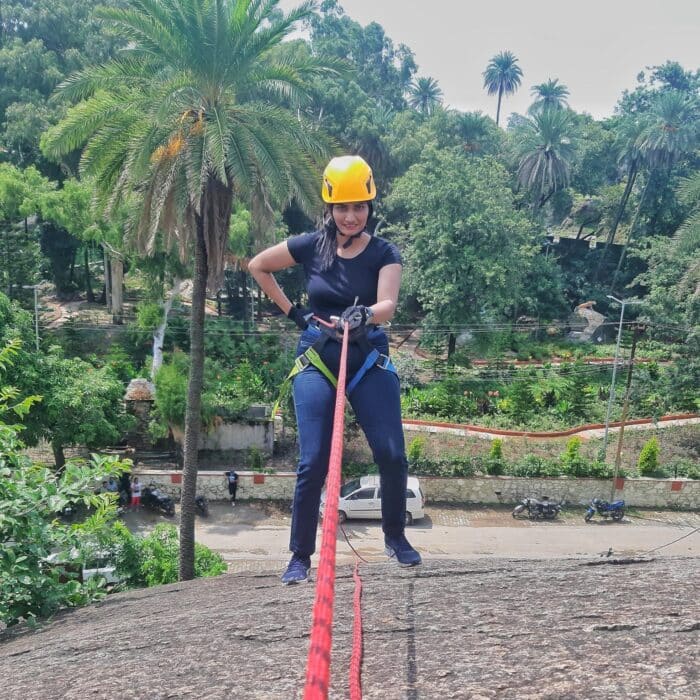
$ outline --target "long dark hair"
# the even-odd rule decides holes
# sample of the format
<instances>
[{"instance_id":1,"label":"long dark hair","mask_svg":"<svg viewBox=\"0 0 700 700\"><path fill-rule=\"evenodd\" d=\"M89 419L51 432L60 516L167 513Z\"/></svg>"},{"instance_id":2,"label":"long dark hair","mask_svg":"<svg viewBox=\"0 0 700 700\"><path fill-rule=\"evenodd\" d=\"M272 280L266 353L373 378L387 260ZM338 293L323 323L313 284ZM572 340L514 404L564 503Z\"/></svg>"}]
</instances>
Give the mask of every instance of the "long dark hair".
<instances>
[{"instance_id":1,"label":"long dark hair","mask_svg":"<svg viewBox=\"0 0 700 700\"><path fill-rule=\"evenodd\" d=\"M333 264L336 258L337 242L336 238L337 232L337 227L332 215L333 208L333 204L328 204L324 210L322 230L323 235L319 239L317 245L317 251L320 259L322 271L328 270ZM370 236L374 235L373 206L373 201L368 201L369 212L365 229Z\"/></svg>"}]
</instances>

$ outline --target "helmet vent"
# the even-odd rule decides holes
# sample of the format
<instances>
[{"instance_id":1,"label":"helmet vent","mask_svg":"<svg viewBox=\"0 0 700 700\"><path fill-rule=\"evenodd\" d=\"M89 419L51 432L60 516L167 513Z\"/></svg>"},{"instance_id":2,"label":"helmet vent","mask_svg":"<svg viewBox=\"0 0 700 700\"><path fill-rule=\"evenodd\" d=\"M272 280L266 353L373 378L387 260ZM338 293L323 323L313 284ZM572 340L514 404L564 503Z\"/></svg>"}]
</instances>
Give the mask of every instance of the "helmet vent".
<instances>
[{"instance_id":1,"label":"helmet vent","mask_svg":"<svg viewBox=\"0 0 700 700\"><path fill-rule=\"evenodd\" d=\"M370 175L366 182L366 187L368 194L371 194L372 188L371 190L372 180L372 176Z\"/></svg>"},{"instance_id":2,"label":"helmet vent","mask_svg":"<svg viewBox=\"0 0 700 700\"><path fill-rule=\"evenodd\" d=\"M325 179L325 181L326 187L328 191L329 197L333 198L333 187L331 183L330 183L328 179Z\"/></svg>"}]
</instances>

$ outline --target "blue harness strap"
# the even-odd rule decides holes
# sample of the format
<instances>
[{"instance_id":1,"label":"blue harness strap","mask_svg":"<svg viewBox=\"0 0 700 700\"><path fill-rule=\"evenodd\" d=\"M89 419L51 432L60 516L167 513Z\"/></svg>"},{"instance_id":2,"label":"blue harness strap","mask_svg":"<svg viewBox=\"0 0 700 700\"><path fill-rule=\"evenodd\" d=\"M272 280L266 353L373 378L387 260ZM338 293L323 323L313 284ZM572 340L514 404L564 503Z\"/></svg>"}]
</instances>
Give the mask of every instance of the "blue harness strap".
<instances>
[{"instance_id":1,"label":"blue harness strap","mask_svg":"<svg viewBox=\"0 0 700 700\"><path fill-rule=\"evenodd\" d=\"M363 364L358 370L348 384L346 390L348 397L369 370L375 365L383 369L397 374L397 370L387 355L380 354L374 347L366 358Z\"/></svg>"}]
</instances>

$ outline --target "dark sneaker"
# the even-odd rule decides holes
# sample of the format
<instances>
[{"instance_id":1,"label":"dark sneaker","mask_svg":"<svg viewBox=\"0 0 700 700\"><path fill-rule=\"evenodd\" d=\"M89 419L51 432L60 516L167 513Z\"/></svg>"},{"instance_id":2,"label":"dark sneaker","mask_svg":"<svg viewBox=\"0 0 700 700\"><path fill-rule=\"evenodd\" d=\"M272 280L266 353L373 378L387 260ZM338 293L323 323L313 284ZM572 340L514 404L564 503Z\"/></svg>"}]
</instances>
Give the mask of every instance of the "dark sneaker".
<instances>
[{"instance_id":1,"label":"dark sneaker","mask_svg":"<svg viewBox=\"0 0 700 700\"><path fill-rule=\"evenodd\" d=\"M285 571L281 578L282 583L286 585L301 583L307 581L311 564L310 557L303 557L294 553Z\"/></svg>"},{"instance_id":2,"label":"dark sneaker","mask_svg":"<svg viewBox=\"0 0 700 700\"><path fill-rule=\"evenodd\" d=\"M385 537L385 553L391 558L395 558L399 565L406 567L420 565L422 561L420 554L412 547L403 534L396 537Z\"/></svg>"}]
</instances>

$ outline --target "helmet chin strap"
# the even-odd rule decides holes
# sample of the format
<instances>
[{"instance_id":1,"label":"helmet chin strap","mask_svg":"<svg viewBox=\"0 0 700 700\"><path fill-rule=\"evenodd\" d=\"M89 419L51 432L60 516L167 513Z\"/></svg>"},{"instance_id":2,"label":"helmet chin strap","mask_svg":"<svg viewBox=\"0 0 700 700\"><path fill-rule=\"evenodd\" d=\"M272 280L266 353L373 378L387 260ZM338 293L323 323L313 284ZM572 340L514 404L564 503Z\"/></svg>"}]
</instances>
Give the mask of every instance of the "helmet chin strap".
<instances>
[{"instance_id":1,"label":"helmet chin strap","mask_svg":"<svg viewBox=\"0 0 700 700\"><path fill-rule=\"evenodd\" d=\"M348 240L344 243L343 243L341 247L345 249L349 248L352 244L353 240L361 236L365 231L364 229L358 233L348 237ZM342 233L340 235L346 237Z\"/></svg>"}]
</instances>

